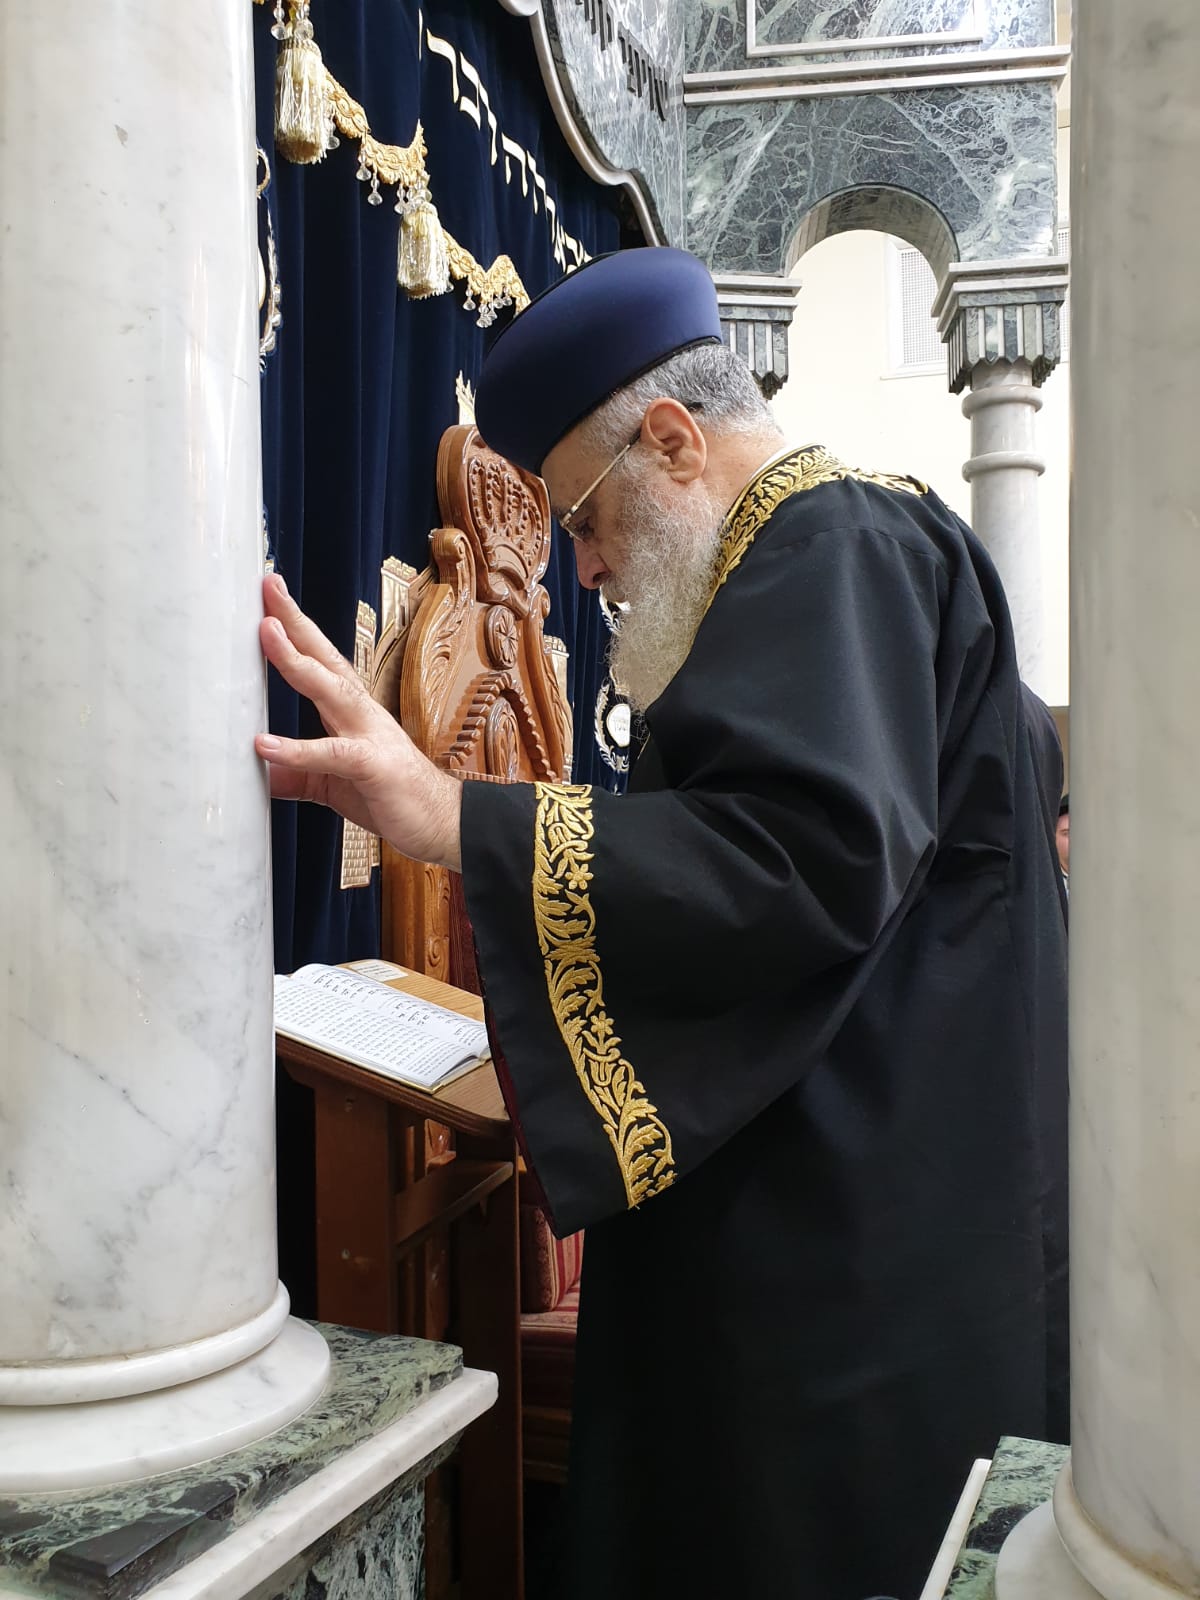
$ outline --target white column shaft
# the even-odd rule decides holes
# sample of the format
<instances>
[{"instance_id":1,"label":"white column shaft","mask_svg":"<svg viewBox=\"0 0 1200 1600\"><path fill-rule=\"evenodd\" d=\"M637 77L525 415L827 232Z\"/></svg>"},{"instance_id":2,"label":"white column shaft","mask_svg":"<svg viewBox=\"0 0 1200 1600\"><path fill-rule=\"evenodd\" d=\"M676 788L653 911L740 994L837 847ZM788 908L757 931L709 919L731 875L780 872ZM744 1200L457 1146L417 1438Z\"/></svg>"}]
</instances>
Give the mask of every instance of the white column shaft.
<instances>
[{"instance_id":1,"label":"white column shaft","mask_svg":"<svg viewBox=\"0 0 1200 1600\"><path fill-rule=\"evenodd\" d=\"M0 944L0 1400L25 1404L137 1390L110 1373L147 1352L150 1386L221 1365L267 1343L287 1314L277 1283L274 1231L271 970L267 794L251 739L264 720L264 680L256 633L261 573L253 111L248 0L207 0L201 8L148 0L60 0L0 7L0 195L4 195L0 282L0 880L5 888ZM211 1360L193 1342L217 1338Z\"/></svg>"},{"instance_id":2,"label":"white column shaft","mask_svg":"<svg viewBox=\"0 0 1200 1600\"><path fill-rule=\"evenodd\" d=\"M1200 10L1194 0L1091 0L1076 9L1073 170L1072 802L1071 996L1072 1092L1073 1485L1089 1523L1145 1573L1200 1593L1200 842L1200 625L1200 303L1194 282L1200 239L1197 174L1200 169ZM1105 1596L1159 1593L1087 1554L1095 1534L1060 1520L1060 1531L1089 1578ZM1060 1496L1070 1515L1069 1482Z\"/></svg>"},{"instance_id":3,"label":"white column shaft","mask_svg":"<svg viewBox=\"0 0 1200 1600\"><path fill-rule=\"evenodd\" d=\"M972 424L972 454L962 471L972 490L972 525L996 564L1008 600L1021 674L1036 690L1040 687L1044 649L1044 627L1037 481L1046 466L1036 447L1035 418L1043 403L1026 360L977 364L972 374L972 392L965 397L961 408Z\"/></svg>"}]
</instances>

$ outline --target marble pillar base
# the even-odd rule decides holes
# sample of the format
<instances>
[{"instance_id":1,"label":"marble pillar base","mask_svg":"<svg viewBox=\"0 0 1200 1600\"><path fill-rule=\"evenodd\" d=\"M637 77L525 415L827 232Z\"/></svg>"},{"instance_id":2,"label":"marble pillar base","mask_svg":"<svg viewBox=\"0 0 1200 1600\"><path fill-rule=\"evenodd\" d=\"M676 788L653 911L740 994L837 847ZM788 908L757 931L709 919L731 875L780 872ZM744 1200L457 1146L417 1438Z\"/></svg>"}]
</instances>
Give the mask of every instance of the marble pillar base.
<instances>
[{"instance_id":1,"label":"marble pillar base","mask_svg":"<svg viewBox=\"0 0 1200 1600\"><path fill-rule=\"evenodd\" d=\"M328 1348L318 1332L307 1324L290 1318L276 1338L263 1350L219 1372L152 1392L86 1403L33 1405L0 1405L0 1494L29 1494L96 1488L150 1477L213 1459L276 1432L309 1408L325 1388L331 1366Z\"/></svg>"},{"instance_id":2,"label":"marble pillar base","mask_svg":"<svg viewBox=\"0 0 1200 1600\"><path fill-rule=\"evenodd\" d=\"M420 1483L451 1450L463 1429L495 1401L495 1377L463 1369L460 1351L445 1345L319 1326L331 1356L329 1382L309 1410L272 1435L205 1464L87 1494L24 1494L0 1500L0 1600L38 1596L51 1600L297 1600L315 1590L333 1600L366 1600L379 1594L419 1596L423 1522Z\"/></svg>"},{"instance_id":3,"label":"marble pillar base","mask_svg":"<svg viewBox=\"0 0 1200 1600\"><path fill-rule=\"evenodd\" d=\"M996 1570L996 1600L1183 1600L1195 1591L1186 1591L1139 1566L1104 1537L1088 1517L1075 1493L1069 1460L1057 1477L1052 1502L1039 1507L1019 1524L1002 1548Z\"/></svg>"},{"instance_id":4,"label":"marble pillar base","mask_svg":"<svg viewBox=\"0 0 1200 1600\"><path fill-rule=\"evenodd\" d=\"M978 1499L975 1511L945 1591L945 1600L994 1600L997 1561L1005 1542L1030 1511L1050 1500L1057 1476L1068 1453L1065 1447L1017 1438L1001 1439Z\"/></svg>"},{"instance_id":5,"label":"marble pillar base","mask_svg":"<svg viewBox=\"0 0 1200 1600\"><path fill-rule=\"evenodd\" d=\"M0 1407L66 1405L146 1394L150 1391L176 1387L224 1370L266 1349L280 1334L288 1320L289 1295L279 1283L266 1310L218 1334L142 1354L86 1360L66 1359L42 1363L27 1361L0 1366Z\"/></svg>"},{"instance_id":6,"label":"marble pillar base","mask_svg":"<svg viewBox=\"0 0 1200 1600\"><path fill-rule=\"evenodd\" d=\"M1006 1541L997 1560L995 1576L995 1600L1098 1600L1098 1592L1083 1579L1067 1554L1055 1524L1052 1505L1047 1502L1028 1515L1020 1522Z\"/></svg>"}]
</instances>

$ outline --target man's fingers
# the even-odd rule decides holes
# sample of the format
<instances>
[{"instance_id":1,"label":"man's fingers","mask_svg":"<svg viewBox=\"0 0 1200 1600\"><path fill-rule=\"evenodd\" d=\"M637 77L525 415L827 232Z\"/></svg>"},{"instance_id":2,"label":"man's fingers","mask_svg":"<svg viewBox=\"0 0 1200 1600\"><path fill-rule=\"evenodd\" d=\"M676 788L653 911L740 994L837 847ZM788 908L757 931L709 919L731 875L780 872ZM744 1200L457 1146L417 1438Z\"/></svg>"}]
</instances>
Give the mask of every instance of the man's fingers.
<instances>
[{"instance_id":1,"label":"man's fingers","mask_svg":"<svg viewBox=\"0 0 1200 1600\"><path fill-rule=\"evenodd\" d=\"M280 574L270 574L263 581L263 602L266 616L278 620L287 636L299 653L318 662L339 677L359 681L353 667L310 618L305 615L290 595Z\"/></svg>"},{"instance_id":2,"label":"man's fingers","mask_svg":"<svg viewBox=\"0 0 1200 1600\"><path fill-rule=\"evenodd\" d=\"M269 734L259 734L255 741L257 753L271 764L272 792L276 793L276 772L285 770L301 782L288 795L278 794L279 798L315 798L309 778L313 775L342 778L352 782L360 782L368 775L372 757L371 749L360 741L336 736L323 739L302 740L283 738Z\"/></svg>"},{"instance_id":3,"label":"man's fingers","mask_svg":"<svg viewBox=\"0 0 1200 1600\"><path fill-rule=\"evenodd\" d=\"M273 800L309 802L331 807L345 817L370 832L377 832L377 827L369 807L358 795L351 783L338 781L324 774L291 768L274 763L279 751L277 747L259 751L270 760L270 789Z\"/></svg>"},{"instance_id":4,"label":"man's fingers","mask_svg":"<svg viewBox=\"0 0 1200 1600\"><path fill-rule=\"evenodd\" d=\"M281 766L270 765L270 792L273 799L295 801L303 801L310 798L309 790L312 776L306 772L289 769Z\"/></svg>"},{"instance_id":5,"label":"man's fingers","mask_svg":"<svg viewBox=\"0 0 1200 1600\"><path fill-rule=\"evenodd\" d=\"M267 617L260 625L260 639L264 655L292 687L312 701L327 724L330 720L340 729L361 721L374 705L356 674L343 675L298 649L279 619Z\"/></svg>"}]
</instances>

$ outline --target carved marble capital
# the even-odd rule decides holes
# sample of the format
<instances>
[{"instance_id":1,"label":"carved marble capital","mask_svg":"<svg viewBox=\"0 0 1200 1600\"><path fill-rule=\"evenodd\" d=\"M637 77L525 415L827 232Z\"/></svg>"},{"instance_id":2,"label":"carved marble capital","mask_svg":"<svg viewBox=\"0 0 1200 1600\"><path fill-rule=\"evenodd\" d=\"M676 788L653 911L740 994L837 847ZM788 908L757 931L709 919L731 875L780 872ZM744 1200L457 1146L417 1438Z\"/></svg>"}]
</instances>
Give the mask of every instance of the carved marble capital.
<instances>
[{"instance_id":1,"label":"carved marble capital","mask_svg":"<svg viewBox=\"0 0 1200 1600\"><path fill-rule=\"evenodd\" d=\"M788 375L788 333L801 285L792 279L756 274L715 274L722 327L730 347L739 353L749 364L765 397L769 400L781 389Z\"/></svg>"},{"instance_id":2,"label":"carved marble capital","mask_svg":"<svg viewBox=\"0 0 1200 1600\"><path fill-rule=\"evenodd\" d=\"M1041 386L1061 359L1061 313L1068 286L1069 263L1065 256L1045 256L996 261L951 263L932 309L948 354L948 380L951 391L958 394L969 384L976 366L1024 360L1029 363L1034 384Z\"/></svg>"}]
</instances>

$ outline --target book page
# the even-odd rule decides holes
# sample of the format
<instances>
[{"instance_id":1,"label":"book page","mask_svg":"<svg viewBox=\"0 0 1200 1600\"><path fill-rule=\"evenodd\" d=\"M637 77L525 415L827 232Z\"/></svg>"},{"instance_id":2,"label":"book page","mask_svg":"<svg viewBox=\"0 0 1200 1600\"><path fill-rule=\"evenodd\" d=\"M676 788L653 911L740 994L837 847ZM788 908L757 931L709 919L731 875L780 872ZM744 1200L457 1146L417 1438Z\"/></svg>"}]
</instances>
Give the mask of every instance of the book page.
<instances>
[{"instance_id":1,"label":"book page","mask_svg":"<svg viewBox=\"0 0 1200 1600\"><path fill-rule=\"evenodd\" d=\"M317 985L299 983L284 975L275 975L275 1028L281 1034L401 1081L431 1089L477 1063L476 1051L424 1029L410 1027L395 1017L372 1010Z\"/></svg>"},{"instance_id":2,"label":"book page","mask_svg":"<svg viewBox=\"0 0 1200 1600\"><path fill-rule=\"evenodd\" d=\"M468 1048L475 1057L485 1058L490 1052L484 1024L346 969L311 963L292 974L292 981L340 996L364 1009L394 1018L410 1027Z\"/></svg>"},{"instance_id":3,"label":"book page","mask_svg":"<svg viewBox=\"0 0 1200 1600\"><path fill-rule=\"evenodd\" d=\"M405 968L386 960L369 958L353 962L347 964L351 969L362 976L386 983L391 980L402 979L409 975Z\"/></svg>"}]
</instances>

